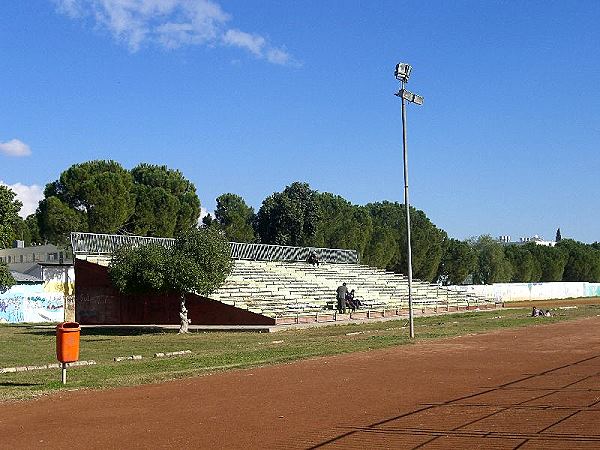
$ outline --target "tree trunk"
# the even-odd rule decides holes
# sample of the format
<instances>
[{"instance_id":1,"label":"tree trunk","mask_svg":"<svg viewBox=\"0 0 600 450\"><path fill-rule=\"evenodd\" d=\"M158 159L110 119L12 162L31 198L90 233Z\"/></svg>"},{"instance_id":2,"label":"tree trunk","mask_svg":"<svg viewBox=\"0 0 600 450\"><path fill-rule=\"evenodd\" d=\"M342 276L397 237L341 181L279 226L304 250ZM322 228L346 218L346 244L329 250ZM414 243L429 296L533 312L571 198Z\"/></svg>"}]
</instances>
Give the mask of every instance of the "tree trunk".
<instances>
[{"instance_id":1,"label":"tree trunk","mask_svg":"<svg viewBox=\"0 0 600 450\"><path fill-rule=\"evenodd\" d=\"M182 293L181 296L180 311L179 315L180 315L181 322L180 326L179 333L188 333L188 327L191 320L188 319L188 310L186 309L185 302L185 293Z\"/></svg>"}]
</instances>

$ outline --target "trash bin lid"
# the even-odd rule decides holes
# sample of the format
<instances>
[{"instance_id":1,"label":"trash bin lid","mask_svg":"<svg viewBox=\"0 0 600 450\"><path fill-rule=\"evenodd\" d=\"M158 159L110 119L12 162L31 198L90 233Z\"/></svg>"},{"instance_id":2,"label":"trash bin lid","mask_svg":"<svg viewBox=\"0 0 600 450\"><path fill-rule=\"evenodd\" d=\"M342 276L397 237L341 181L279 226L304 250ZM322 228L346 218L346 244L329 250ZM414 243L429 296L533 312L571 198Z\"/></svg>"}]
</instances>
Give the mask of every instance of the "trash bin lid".
<instances>
[{"instance_id":1,"label":"trash bin lid","mask_svg":"<svg viewBox=\"0 0 600 450\"><path fill-rule=\"evenodd\" d=\"M79 323L75 322L62 322L57 325L57 329L63 329L63 330L67 329L71 331L75 331L80 329L80 327Z\"/></svg>"}]
</instances>

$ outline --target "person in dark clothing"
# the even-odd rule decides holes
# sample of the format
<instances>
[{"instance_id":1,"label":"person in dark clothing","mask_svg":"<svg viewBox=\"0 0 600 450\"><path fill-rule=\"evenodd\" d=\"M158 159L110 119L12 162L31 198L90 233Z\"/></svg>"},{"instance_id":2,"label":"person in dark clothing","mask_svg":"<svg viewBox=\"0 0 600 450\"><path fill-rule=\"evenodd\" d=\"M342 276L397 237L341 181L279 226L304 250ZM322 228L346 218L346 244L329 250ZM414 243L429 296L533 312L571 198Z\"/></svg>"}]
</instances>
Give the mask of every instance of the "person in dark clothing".
<instances>
[{"instance_id":1,"label":"person in dark clothing","mask_svg":"<svg viewBox=\"0 0 600 450\"><path fill-rule=\"evenodd\" d=\"M345 299L346 301L346 306L352 310L352 312L355 312L356 308L356 306L354 300L354 290L351 291L346 293Z\"/></svg>"},{"instance_id":2,"label":"person in dark clothing","mask_svg":"<svg viewBox=\"0 0 600 450\"><path fill-rule=\"evenodd\" d=\"M345 281L342 285L337 288L336 294L337 302L337 306L338 312L343 313L347 312L346 311L346 295L348 291Z\"/></svg>"},{"instance_id":3,"label":"person in dark clothing","mask_svg":"<svg viewBox=\"0 0 600 450\"><path fill-rule=\"evenodd\" d=\"M350 298L350 302L352 306L353 310L353 311L360 308L359 307L363 306L359 299L355 297L355 291L356 290L352 289L349 294L348 294Z\"/></svg>"},{"instance_id":4,"label":"person in dark clothing","mask_svg":"<svg viewBox=\"0 0 600 450\"><path fill-rule=\"evenodd\" d=\"M318 257L314 251L311 251L307 259L307 262L312 265L318 267L319 265L319 261Z\"/></svg>"}]
</instances>

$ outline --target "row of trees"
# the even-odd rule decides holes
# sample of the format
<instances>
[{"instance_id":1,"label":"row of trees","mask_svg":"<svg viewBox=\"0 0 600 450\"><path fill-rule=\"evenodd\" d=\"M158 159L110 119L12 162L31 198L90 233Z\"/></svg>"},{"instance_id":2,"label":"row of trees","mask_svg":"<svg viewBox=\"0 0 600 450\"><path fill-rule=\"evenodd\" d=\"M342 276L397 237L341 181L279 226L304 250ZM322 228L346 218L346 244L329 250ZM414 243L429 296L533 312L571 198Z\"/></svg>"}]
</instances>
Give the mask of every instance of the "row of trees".
<instances>
[{"instance_id":1,"label":"row of trees","mask_svg":"<svg viewBox=\"0 0 600 450\"><path fill-rule=\"evenodd\" d=\"M16 215L21 206L13 200L10 209L10 231L3 233L0 224L0 238L4 236L3 245L16 238L24 240L27 244L48 242L66 245L70 231L130 234L167 237L172 237L196 226L200 215L200 204L195 187L180 171L161 166L142 163L131 170L126 170L118 162L98 160L74 165L61 173L59 179L48 184L36 213L23 220Z\"/></svg>"},{"instance_id":2,"label":"row of trees","mask_svg":"<svg viewBox=\"0 0 600 450\"><path fill-rule=\"evenodd\" d=\"M261 242L273 244L357 249L364 264L403 273L407 271L405 211L404 205L385 201L372 203L362 206L352 204L338 195L313 191L306 183L295 183L265 199L257 214L236 194L224 194L218 198L214 221L208 216L204 222L204 226L216 226L222 229L229 240L241 242ZM474 283L570 281L600 282L600 242L589 245L568 239L562 240L557 232L558 243L554 248L532 243L524 245L504 245L488 235L462 241L450 238L427 218L424 212L411 207L411 240L413 252L413 272L416 278L448 284Z\"/></svg>"},{"instance_id":3,"label":"row of trees","mask_svg":"<svg viewBox=\"0 0 600 450\"><path fill-rule=\"evenodd\" d=\"M438 273L439 279L448 284L472 283L479 284L486 284L506 282L533 282L578 281L600 282L600 242L589 245L569 239L562 239L553 247L538 245L533 242L522 245L503 245L489 236L485 235L478 238L465 241L449 240Z\"/></svg>"},{"instance_id":4,"label":"row of trees","mask_svg":"<svg viewBox=\"0 0 600 450\"><path fill-rule=\"evenodd\" d=\"M193 184L178 171L162 166L141 164L129 171L113 161L91 161L71 166L60 175L59 179L46 186L45 195L35 214L23 220L17 216L21 206L10 189L0 188L0 244L7 246L15 237L24 239L28 243L67 243L69 231L87 231L101 233L127 233L152 236L173 237L196 227L200 213L200 203ZM403 273L407 271L405 215L404 205L386 201L355 205L335 194L318 192L305 183L296 182L264 199L257 213L238 194L226 193L217 198L214 216L205 216L201 227L220 230L228 240L238 242L258 242L270 244L355 249L360 253L362 263ZM534 244L505 246L488 236L461 241L450 238L430 221L423 211L411 208L411 224L414 276L423 280L444 282L448 284L473 283L557 281L600 281L600 243L589 245L566 239L553 248Z\"/></svg>"}]
</instances>

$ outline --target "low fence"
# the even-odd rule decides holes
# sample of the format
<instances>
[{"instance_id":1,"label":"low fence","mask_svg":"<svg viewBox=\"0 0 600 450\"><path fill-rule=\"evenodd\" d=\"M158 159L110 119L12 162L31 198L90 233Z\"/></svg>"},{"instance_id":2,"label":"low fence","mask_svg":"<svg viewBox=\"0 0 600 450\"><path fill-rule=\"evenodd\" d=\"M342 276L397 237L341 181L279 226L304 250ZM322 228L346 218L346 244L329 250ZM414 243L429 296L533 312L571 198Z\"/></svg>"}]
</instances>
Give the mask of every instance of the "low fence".
<instances>
[{"instance_id":1,"label":"low fence","mask_svg":"<svg viewBox=\"0 0 600 450\"><path fill-rule=\"evenodd\" d=\"M354 250L320 248L286 246L263 244L237 243L231 242L231 258L236 259L267 261L306 261L310 253L314 251L320 261L331 263L359 263L358 252ZM173 245L174 239L132 236L72 232L71 239L73 254L83 256L109 256L117 249L125 245L133 246L154 243L168 247Z\"/></svg>"},{"instance_id":2,"label":"low fence","mask_svg":"<svg viewBox=\"0 0 600 450\"><path fill-rule=\"evenodd\" d=\"M265 261L306 261L312 251L321 262L336 263L358 263L358 253L354 250L304 247L283 246L263 244L231 243L231 254L232 258L237 259Z\"/></svg>"},{"instance_id":3,"label":"low fence","mask_svg":"<svg viewBox=\"0 0 600 450\"><path fill-rule=\"evenodd\" d=\"M169 247L173 245L174 239L136 236L118 235L71 232L71 243L74 255L92 255L97 256L110 255L119 248L123 246L132 246L143 245L153 243Z\"/></svg>"},{"instance_id":4,"label":"low fence","mask_svg":"<svg viewBox=\"0 0 600 450\"><path fill-rule=\"evenodd\" d=\"M448 286L449 289L463 293L482 295L494 298L498 301L506 302L515 301L528 301L570 298L589 297L600 297L600 283L576 282L546 282L542 283L498 283L490 285L482 285Z\"/></svg>"}]
</instances>

